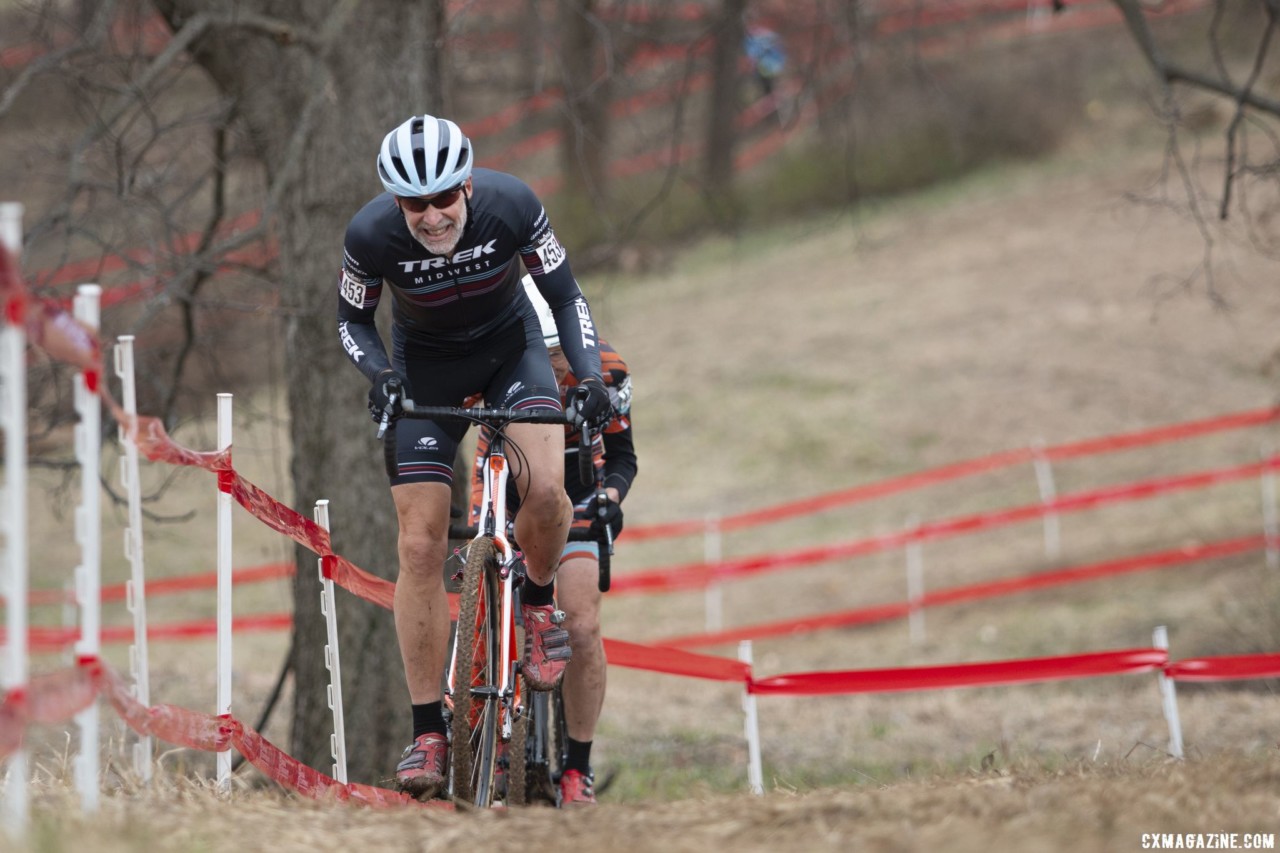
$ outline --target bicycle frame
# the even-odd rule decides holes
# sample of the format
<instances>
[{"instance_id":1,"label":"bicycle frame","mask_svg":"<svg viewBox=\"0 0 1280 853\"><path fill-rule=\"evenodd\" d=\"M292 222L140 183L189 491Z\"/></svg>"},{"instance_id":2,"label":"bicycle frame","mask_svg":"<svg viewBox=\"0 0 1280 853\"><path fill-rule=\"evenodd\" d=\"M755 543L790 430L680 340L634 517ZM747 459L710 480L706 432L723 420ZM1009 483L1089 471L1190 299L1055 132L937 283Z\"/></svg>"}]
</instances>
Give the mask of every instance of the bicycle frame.
<instances>
[{"instance_id":1,"label":"bicycle frame","mask_svg":"<svg viewBox=\"0 0 1280 853\"><path fill-rule=\"evenodd\" d=\"M493 432L482 466L483 488L480 517L475 533L466 546L459 613L445 677L444 696L450 710L450 795L483 808L492 805L496 792L500 745L507 744L509 753L524 754L524 727L516 725L523 703L516 642L514 586L521 558L507 532L507 486L510 475L504 426L513 422L573 425L576 421L561 411L442 407L413 407L406 406L400 417L487 424Z\"/></svg>"},{"instance_id":2,"label":"bicycle frame","mask_svg":"<svg viewBox=\"0 0 1280 853\"><path fill-rule=\"evenodd\" d=\"M414 407L408 400L400 417L460 421L491 426L492 434L482 465L482 498L476 531L466 546L458 616L445 677L444 697L450 710L450 795L483 808L492 805L497 786L498 754L503 743L508 747L508 786L517 790L513 798L523 802L525 785L525 734L523 699L516 652L515 585L521 557L507 531L507 485L510 476L504 427L512 421L578 426L587 444L591 432L579 419L556 410L519 411L504 409L441 407ZM384 412L383 426L390 418Z\"/></svg>"},{"instance_id":3,"label":"bicycle frame","mask_svg":"<svg viewBox=\"0 0 1280 853\"><path fill-rule=\"evenodd\" d=\"M506 532L506 491L509 472L505 451L505 438L500 431L495 431L483 467L483 493L476 537L465 547L469 549L480 537L488 538L494 544L500 593L499 668L498 698L500 702L509 698L500 716L502 740L509 741L512 733L514 713L519 707L520 692L518 680L515 676L515 632L513 599L514 565L518 559ZM455 636L446 679L445 695L452 698L457 688L457 664L459 644ZM456 631L461 632L462 626L459 621Z\"/></svg>"}]
</instances>

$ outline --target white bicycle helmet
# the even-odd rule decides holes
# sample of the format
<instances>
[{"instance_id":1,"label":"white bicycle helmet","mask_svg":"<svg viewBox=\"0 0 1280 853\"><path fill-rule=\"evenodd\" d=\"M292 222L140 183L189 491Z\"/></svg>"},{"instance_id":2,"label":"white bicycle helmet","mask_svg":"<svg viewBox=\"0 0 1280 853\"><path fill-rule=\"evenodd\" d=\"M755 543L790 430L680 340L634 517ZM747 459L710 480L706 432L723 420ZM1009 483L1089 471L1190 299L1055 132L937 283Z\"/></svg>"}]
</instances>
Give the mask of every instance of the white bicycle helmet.
<instances>
[{"instance_id":1,"label":"white bicycle helmet","mask_svg":"<svg viewBox=\"0 0 1280 853\"><path fill-rule=\"evenodd\" d=\"M548 349L559 346L559 332L549 305L541 294L530 276L526 274L522 279L523 286L538 315L544 342Z\"/></svg>"},{"instance_id":2,"label":"white bicycle helmet","mask_svg":"<svg viewBox=\"0 0 1280 853\"><path fill-rule=\"evenodd\" d=\"M470 177L473 163L472 144L453 121L422 115L410 118L384 137L377 162L378 174L386 190L394 195L405 197L426 196L454 188Z\"/></svg>"}]
</instances>

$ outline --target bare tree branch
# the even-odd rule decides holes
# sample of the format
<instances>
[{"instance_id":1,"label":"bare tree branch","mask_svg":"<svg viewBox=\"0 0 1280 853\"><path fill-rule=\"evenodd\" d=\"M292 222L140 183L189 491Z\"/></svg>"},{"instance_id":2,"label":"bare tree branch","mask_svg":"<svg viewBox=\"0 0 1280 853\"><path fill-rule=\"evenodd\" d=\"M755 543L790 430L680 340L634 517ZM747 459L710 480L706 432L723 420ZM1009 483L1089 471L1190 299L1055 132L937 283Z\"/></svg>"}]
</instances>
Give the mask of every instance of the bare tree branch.
<instances>
[{"instance_id":1,"label":"bare tree branch","mask_svg":"<svg viewBox=\"0 0 1280 853\"><path fill-rule=\"evenodd\" d=\"M17 78L0 95L0 117L4 116L31 83L47 72L61 68L72 58L78 55L98 51L105 40L116 11L116 0L107 0L100 4L83 37L64 47L55 49L38 57L23 67Z\"/></svg>"}]
</instances>

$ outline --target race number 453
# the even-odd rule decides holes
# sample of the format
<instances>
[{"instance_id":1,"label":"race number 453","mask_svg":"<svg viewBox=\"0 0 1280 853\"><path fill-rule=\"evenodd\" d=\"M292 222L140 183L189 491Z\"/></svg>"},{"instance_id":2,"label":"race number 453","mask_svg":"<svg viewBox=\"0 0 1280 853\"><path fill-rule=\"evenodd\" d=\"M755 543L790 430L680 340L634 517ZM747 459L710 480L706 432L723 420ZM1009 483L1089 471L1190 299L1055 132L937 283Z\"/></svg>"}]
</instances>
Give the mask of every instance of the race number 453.
<instances>
[{"instance_id":1,"label":"race number 453","mask_svg":"<svg viewBox=\"0 0 1280 853\"><path fill-rule=\"evenodd\" d=\"M366 291L366 286L352 279L348 274L344 272L341 279L340 292L342 297L353 306L357 308L364 308L364 303Z\"/></svg>"},{"instance_id":2,"label":"race number 453","mask_svg":"<svg viewBox=\"0 0 1280 853\"><path fill-rule=\"evenodd\" d=\"M552 271L562 264L566 257L565 250L552 233L536 248L536 252L542 264L544 274Z\"/></svg>"}]
</instances>

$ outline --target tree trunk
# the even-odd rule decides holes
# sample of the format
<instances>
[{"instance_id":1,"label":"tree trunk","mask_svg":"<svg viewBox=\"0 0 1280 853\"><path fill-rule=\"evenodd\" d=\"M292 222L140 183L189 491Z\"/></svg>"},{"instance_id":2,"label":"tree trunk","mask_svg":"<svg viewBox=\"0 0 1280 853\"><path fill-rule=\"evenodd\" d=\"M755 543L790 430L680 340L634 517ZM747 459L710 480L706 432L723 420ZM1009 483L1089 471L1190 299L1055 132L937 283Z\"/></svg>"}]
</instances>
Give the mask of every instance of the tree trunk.
<instances>
[{"instance_id":1,"label":"tree trunk","mask_svg":"<svg viewBox=\"0 0 1280 853\"><path fill-rule=\"evenodd\" d=\"M201 11L265 14L297 27L298 36L264 34L259 28L218 28L197 42L192 51L220 88L236 102L273 188L285 184L272 213L277 238L280 300L285 326L285 371L291 426L294 507L309 518L316 499L329 498L334 549L366 570L393 579L397 568L395 515L383 468L381 450L365 408L366 382L348 362L337 338L336 320L337 281L346 222L380 187L373 164L383 134L410 115L428 110L441 97L437 66L423 46L441 43L439 4L384 0L236 0L155 0L175 30ZM408 697L391 614L339 590L338 607L349 779L384 784L411 732ZM292 665L296 680L290 754L314 768L329 772L332 719L326 700L325 627L321 614L315 554L298 547Z\"/></svg>"},{"instance_id":2,"label":"tree trunk","mask_svg":"<svg viewBox=\"0 0 1280 853\"><path fill-rule=\"evenodd\" d=\"M717 218L732 224L736 219L736 203L733 196L734 157L737 139L736 122L739 111L739 64L741 59L744 34L743 17L748 0L723 0L713 34L712 85L708 110L707 140L704 155L704 172L708 196L714 206Z\"/></svg>"},{"instance_id":3,"label":"tree trunk","mask_svg":"<svg viewBox=\"0 0 1280 853\"><path fill-rule=\"evenodd\" d=\"M606 51L612 51L612 46L602 39L602 23L596 11L597 0L561 0L560 8L562 80L565 99L561 161L566 201L581 207L586 217L598 217L607 212L608 190L607 171L610 123L609 114L612 92L611 76L601 67Z\"/></svg>"}]
</instances>

